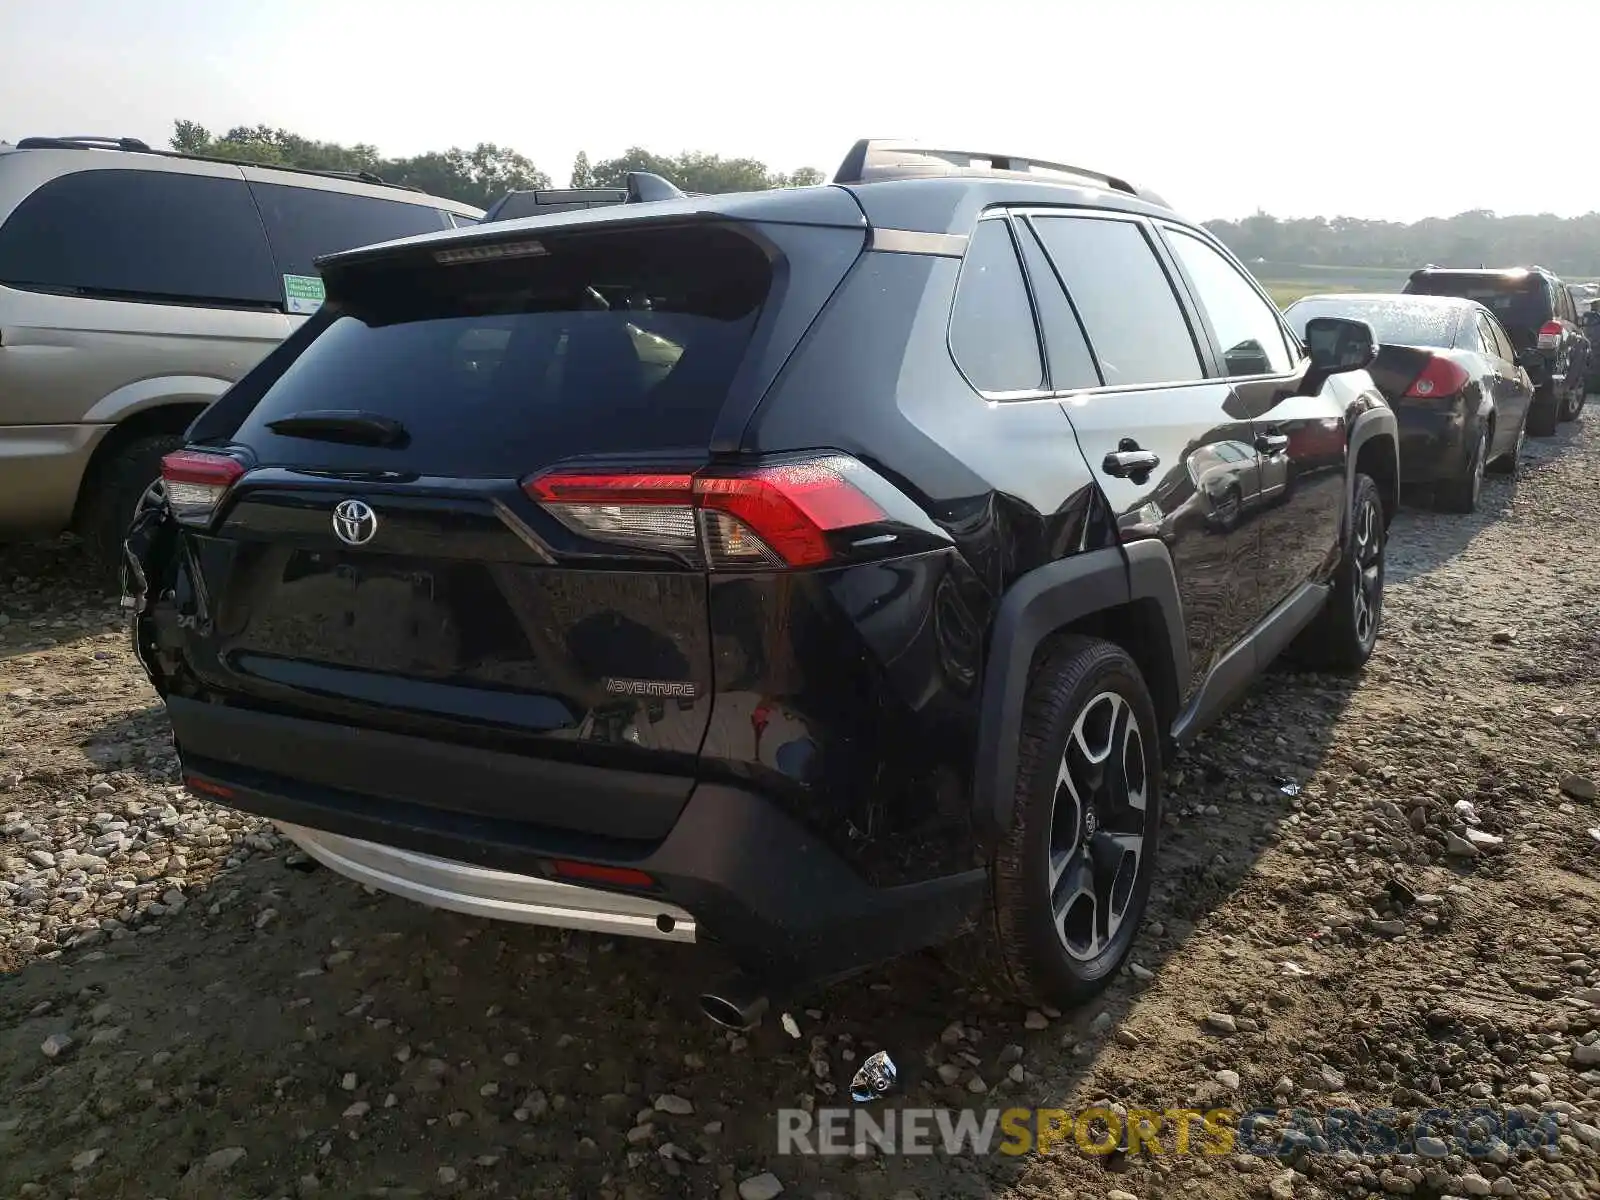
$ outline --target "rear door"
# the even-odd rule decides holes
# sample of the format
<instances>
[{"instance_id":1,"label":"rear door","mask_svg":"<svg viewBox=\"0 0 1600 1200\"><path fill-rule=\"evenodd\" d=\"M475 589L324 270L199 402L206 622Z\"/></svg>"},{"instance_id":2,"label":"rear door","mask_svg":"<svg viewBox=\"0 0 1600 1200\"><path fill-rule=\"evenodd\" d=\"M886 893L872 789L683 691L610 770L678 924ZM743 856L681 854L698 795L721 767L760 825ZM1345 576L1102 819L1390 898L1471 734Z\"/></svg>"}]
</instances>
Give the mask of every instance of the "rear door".
<instances>
[{"instance_id":1,"label":"rear door","mask_svg":"<svg viewBox=\"0 0 1600 1200\"><path fill-rule=\"evenodd\" d=\"M1184 227L1162 223L1162 233L1200 308L1218 359L1218 368L1230 385L1233 409L1251 420L1255 443L1266 477L1285 481L1274 502L1263 505L1258 523L1261 542L1260 603L1265 612L1291 597L1304 583L1326 577L1341 544L1346 485L1345 472L1346 449L1345 406L1339 394L1350 382L1335 375L1313 396L1300 391L1309 364L1275 306L1248 274L1212 243Z\"/></svg>"},{"instance_id":2,"label":"rear door","mask_svg":"<svg viewBox=\"0 0 1600 1200\"><path fill-rule=\"evenodd\" d=\"M676 775L685 798L709 714L711 674L705 574L697 565L694 520L676 509L614 511L600 499L563 508L534 503L532 480L556 464L584 464L601 488L609 470L642 466L678 478L705 463L713 428L766 301L773 272L765 251L742 232L708 226L627 230L520 245L504 257L439 265L427 248L330 279L330 300L305 332L317 331L303 350L224 402L194 433L249 467L205 529L188 534L197 583L182 656L207 697L237 705L550 760ZM593 812L542 813L533 794L451 798L466 808L579 828L601 818ZM437 787L411 799L438 803Z\"/></svg>"},{"instance_id":3,"label":"rear door","mask_svg":"<svg viewBox=\"0 0 1600 1200\"><path fill-rule=\"evenodd\" d=\"M1082 358L1095 377L1061 399L1084 454L1114 512L1124 539L1160 538L1172 554L1184 610L1194 686L1259 617L1259 540L1255 524L1243 517L1259 500L1261 481L1254 454L1231 456L1227 444L1253 442L1252 422L1238 408L1228 383L1207 377L1198 331L1192 328L1147 224L1140 219L1099 212L1051 210L1026 213L1022 222L1028 254L1049 266L1030 270L1036 285L1063 288L1071 306L1067 319L1045 324L1051 360ZM1085 346L1075 354L1058 348L1066 340Z\"/></svg>"},{"instance_id":4,"label":"rear door","mask_svg":"<svg viewBox=\"0 0 1600 1200\"><path fill-rule=\"evenodd\" d=\"M1491 315L1480 311L1475 318L1477 332L1485 356L1495 373L1494 397L1498 418L1495 453L1503 453L1514 449L1518 433L1522 429L1532 397L1532 386L1524 369L1515 362L1515 352L1507 335Z\"/></svg>"}]
</instances>

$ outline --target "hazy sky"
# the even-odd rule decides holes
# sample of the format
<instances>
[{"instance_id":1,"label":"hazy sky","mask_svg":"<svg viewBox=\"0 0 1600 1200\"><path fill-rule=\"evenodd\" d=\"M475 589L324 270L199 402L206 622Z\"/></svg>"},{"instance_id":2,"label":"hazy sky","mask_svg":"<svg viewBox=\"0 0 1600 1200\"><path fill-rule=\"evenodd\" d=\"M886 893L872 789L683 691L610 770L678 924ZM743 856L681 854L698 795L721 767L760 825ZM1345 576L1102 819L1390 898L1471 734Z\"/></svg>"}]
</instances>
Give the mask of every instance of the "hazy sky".
<instances>
[{"instance_id":1,"label":"hazy sky","mask_svg":"<svg viewBox=\"0 0 1600 1200\"><path fill-rule=\"evenodd\" d=\"M0 139L36 134L107 134L164 143L177 116L213 129L264 122L323 140L368 142L393 155L489 140L518 149L563 185L578 150L603 159L636 143L664 153L688 148L759 158L782 170L810 164L831 173L857 136L892 136L1057 159L1124 175L1159 192L1191 216L1342 214L1408 220L1476 208L1571 215L1600 209L1597 126L1573 110L1591 86L1576 69L1554 83L1534 60L1549 39L1585 51L1567 60L1579 64L1600 47L1600 4L1559 4L1524 46L1503 7L1427 0L1019 0L770 4L716 0L521 0L58 0L0 0Z\"/></svg>"}]
</instances>

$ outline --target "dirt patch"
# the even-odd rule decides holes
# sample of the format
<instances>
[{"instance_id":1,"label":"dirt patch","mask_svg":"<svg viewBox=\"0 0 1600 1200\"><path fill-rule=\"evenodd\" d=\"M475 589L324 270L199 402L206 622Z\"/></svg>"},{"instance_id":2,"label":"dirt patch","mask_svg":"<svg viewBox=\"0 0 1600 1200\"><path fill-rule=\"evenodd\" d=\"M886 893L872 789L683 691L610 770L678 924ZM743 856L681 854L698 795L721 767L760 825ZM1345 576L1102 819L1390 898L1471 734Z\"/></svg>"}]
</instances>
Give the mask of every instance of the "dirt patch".
<instances>
[{"instance_id":1,"label":"dirt patch","mask_svg":"<svg viewBox=\"0 0 1600 1200\"><path fill-rule=\"evenodd\" d=\"M1384 637L1361 681L1274 672L1234 716L1172 766L1161 878L1133 965L1090 1011L1027 1015L966 990L927 955L811 999L794 1040L772 1018L747 1038L720 1033L693 1010L691 984L708 964L681 949L491 925L373 894L306 863L266 827L191 797L180 788L161 709L133 663L116 606L93 591L71 546L0 549L0 1191L45 1197L260 1196L766 1196L976 1196L1582 1196L1600 1194L1600 834L1592 782L1600 772L1600 417L1530 446L1517 479L1490 481L1477 517L1405 511L1393 531ZM902 1106L1259 1110L1274 1115L1228 1153L1176 1153L1171 1123L1135 1153L1087 1154L1072 1145L1045 1156L779 1156L776 1110L843 1105L850 1074L879 1047L900 1065ZM1491 1114L1479 1154L1437 1148L1408 1124L1428 1109ZM1394 1109L1403 1143L1355 1155L1334 1111ZM1535 1149L1503 1135L1518 1119L1547 1129L1554 1144Z\"/></svg>"}]
</instances>

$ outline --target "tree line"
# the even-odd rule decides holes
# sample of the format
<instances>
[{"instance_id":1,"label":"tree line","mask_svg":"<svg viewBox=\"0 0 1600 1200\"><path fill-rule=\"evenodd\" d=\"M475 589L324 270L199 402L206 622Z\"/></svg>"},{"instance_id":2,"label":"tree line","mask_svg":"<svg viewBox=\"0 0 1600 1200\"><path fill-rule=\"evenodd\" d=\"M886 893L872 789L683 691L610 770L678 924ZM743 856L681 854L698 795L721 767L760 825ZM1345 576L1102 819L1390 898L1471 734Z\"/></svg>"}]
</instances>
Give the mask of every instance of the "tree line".
<instances>
[{"instance_id":1,"label":"tree line","mask_svg":"<svg viewBox=\"0 0 1600 1200\"><path fill-rule=\"evenodd\" d=\"M1207 221L1208 227L1244 261L1323 266L1415 268L1430 264L1460 267L1497 267L1541 265L1569 278L1600 276L1600 211L1566 219L1549 214L1500 216L1486 210L1474 210L1452 216L1405 223L1343 217L1282 219L1260 212L1238 221Z\"/></svg>"},{"instance_id":2,"label":"tree line","mask_svg":"<svg viewBox=\"0 0 1600 1200\"><path fill-rule=\"evenodd\" d=\"M348 145L305 138L290 131L262 125L235 127L218 136L194 121L178 120L169 143L174 150L189 154L318 170L373 173L388 182L415 187L425 192L485 209L510 191L553 187L551 177L519 152L491 143L480 143L469 149L457 147L405 157L384 157L375 146L362 143ZM691 151L665 156L634 146L619 157L592 162L580 151L564 187L621 187L629 171L647 171L663 176L685 191L706 194L813 185L823 181L822 172L808 166L789 173L774 171L758 160Z\"/></svg>"},{"instance_id":3,"label":"tree line","mask_svg":"<svg viewBox=\"0 0 1600 1200\"><path fill-rule=\"evenodd\" d=\"M648 171L665 177L685 191L710 194L817 184L825 177L809 166L785 174L758 160L691 151L666 156L636 146L617 157L593 162L580 152L562 186L521 153L492 143L428 152L409 157L384 157L374 145L322 142L268 126L236 127L216 136L196 122L178 120L171 141L172 148L187 153L323 170L375 173L384 179L487 209L508 191L556 186L587 187L622 186L628 171ZM1343 217L1282 219L1263 212L1238 220L1212 220L1206 225L1247 262L1333 266L1412 268L1430 263L1454 266L1543 265L1568 276L1600 276L1600 211L1568 220L1551 215L1498 216L1483 209L1409 223Z\"/></svg>"}]
</instances>

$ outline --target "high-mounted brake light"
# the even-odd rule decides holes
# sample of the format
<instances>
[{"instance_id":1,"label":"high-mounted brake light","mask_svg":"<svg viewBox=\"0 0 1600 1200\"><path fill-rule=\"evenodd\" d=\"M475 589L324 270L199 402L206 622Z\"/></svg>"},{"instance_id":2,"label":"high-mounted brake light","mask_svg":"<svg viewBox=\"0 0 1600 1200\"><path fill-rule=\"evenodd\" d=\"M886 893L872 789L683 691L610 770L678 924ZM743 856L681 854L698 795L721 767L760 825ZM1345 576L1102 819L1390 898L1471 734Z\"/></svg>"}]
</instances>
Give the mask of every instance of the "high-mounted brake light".
<instances>
[{"instance_id":1,"label":"high-mounted brake light","mask_svg":"<svg viewBox=\"0 0 1600 1200\"><path fill-rule=\"evenodd\" d=\"M1433 357L1405 393L1405 398L1438 399L1457 395L1470 381L1470 373L1450 359Z\"/></svg>"},{"instance_id":2,"label":"high-mounted brake light","mask_svg":"<svg viewBox=\"0 0 1600 1200\"><path fill-rule=\"evenodd\" d=\"M209 522L227 491L245 472L245 467L237 460L226 455L195 451L176 451L162 458L161 474L168 504L175 518L184 524L203 525Z\"/></svg>"},{"instance_id":3,"label":"high-mounted brake light","mask_svg":"<svg viewBox=\"0 0 1600 1200\"><path fill-rule=\"evenodd\" d=\"M1541 328L1538 335L1538 347L1545 350L1558 348L1563 334L1563 326L1558 322L1552 321L1544 324Z\"/></svg>"},{"instance_id":4,"label":"high-mounted brake light","mask_svg":"<svg viewBox=\"0 0 1600 1200\"><path fill-rule=\"evenodd\" d=\"M528 480L525 492L575 533L597 540L665 551L704 561L713 569L777 569L816 566L835 557L830 535L886 520L885 510L857 483L865 469L855 461L839 454L723 472L712 469L692 475L683 473L555 471Z\"/></svg>"},{"instance_id":5,"label":"high-mounted brake light","mask_svg":"<svg viewBox=\"0 0 1600 1200\"><path fill-rule=\"evenodd\" d=\"M473 244L436 251L433 256L436 262L442 265L450 265L503 259L544 256L549 252L541 241L523 241L521 242Z\"/></svg>"}]
</instances>

